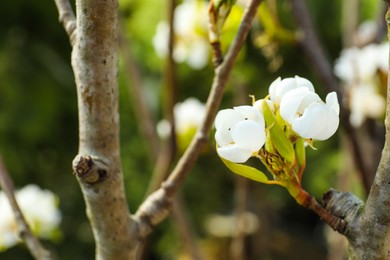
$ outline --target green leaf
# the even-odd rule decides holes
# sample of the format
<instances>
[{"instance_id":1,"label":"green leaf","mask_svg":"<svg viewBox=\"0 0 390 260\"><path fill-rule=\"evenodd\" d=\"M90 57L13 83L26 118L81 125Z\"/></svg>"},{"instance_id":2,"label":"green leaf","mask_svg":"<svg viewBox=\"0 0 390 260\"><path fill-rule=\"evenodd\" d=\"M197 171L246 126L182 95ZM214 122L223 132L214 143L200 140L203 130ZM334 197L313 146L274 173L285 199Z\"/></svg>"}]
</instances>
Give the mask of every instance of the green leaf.
<instances>
[{"instance_id":1,"label":"green leaf","mask_svg":"<svg viewBox=\"0 0 390 260\"><path fill-rule=\"evenodd\" d=\"M274 114L271 110L266 101L263 101L262 107L264 118L269 129L270 138L272 143L280 155L289 162L293 163L295 160L295 154L292 142L289 139L284 132L282 128L276 118Z\"/></svg>"},{"instance_id":2,"label":"green leaf","mask_svg":"<svg viewBox=\"0 0 390 260\"><path fill-rule=\"evenodd\" d=\"M255 168L242 164L235 163L220 157L223 163L233 172L237 174L252 180L263 183L268 183L269 181L267 177L264 173L260 171Z\"/></svg>"},{"instance_id":3,"label":"green leaf","mask_svg":"<svg viewBox=\"0 0 390 260\"><path fill-rule=\"evenodd\" d=\"M304 166L305 164L305 159L306 161L305 154L305 148L304 139L302 138L298 138L298 139L295 143L295 152L298 164L300 165L298 166Z\"/></svg>"}]
</instances>

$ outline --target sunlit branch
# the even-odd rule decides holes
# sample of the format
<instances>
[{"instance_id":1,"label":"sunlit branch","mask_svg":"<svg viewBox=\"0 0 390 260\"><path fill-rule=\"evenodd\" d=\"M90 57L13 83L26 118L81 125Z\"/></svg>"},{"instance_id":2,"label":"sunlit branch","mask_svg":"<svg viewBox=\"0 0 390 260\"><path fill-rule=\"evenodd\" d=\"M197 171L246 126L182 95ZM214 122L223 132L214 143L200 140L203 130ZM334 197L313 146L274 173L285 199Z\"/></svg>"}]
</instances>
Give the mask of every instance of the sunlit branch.
<instances>
[{"instance_id":1,"label":"sunlit branch","mask_svg":"<svg viewBox=\"0 0 390 260\"><path fill-rule=\"evenodd\" d=\"M8 200L13 211L15 217L20 238L24 241L29 251L35 259L40 260L48 260L55 259L51 253L47 250L44 247L39 241L33 234L19 206L14 194L14 186L12 180L9 175L6 169L3 161L0 156L0 185L3 190L8 198Z\"/></svg>"},{"instance_id":2,"label":"sunlit branch","mask_svg":"<svg viewBox=\"0 0 390 260\"><path fill-rule=\"evenodd\" d=\"M74 46L76 37L75 38L76 32L76 18L69 0L55 0L55 3L57 7L59 14L59 20L63 25L69 37L70 42L72 46Z\"/></svg>"}]
</instances>

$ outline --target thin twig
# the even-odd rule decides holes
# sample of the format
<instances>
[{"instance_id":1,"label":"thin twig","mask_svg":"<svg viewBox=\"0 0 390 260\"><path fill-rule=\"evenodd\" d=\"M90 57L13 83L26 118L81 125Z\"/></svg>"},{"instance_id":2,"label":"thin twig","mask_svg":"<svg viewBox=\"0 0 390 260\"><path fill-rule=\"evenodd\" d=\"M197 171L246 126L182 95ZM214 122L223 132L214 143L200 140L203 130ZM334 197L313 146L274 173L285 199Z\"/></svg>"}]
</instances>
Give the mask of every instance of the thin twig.
<instances>
[{"instance_id":1,"label":"thin twig","mask_svg":"<svg viewBox=\"0 0 390 260\"><path fill-rule=\"evenodd\" d=\"M168 53L166 61L165 71L164 98L163 103L165 115L170 124L170 136L168 141L164 140L159 151L152 177L149 183L147 191L147 195L156 190L167 177L168 175L175 157L177 149L176 134L176 127L174 111L174 107L176 103L177 90L176 77L176 69L173 56L175 44L175 14L176 0L169 0L167 6L167 14L169 26L168 47ZM178 224L177 226L179 233L189 252L194 260L202 259L200 249L197 243L198 238L192 229L181 197L177 195L173 201L172 219Z\"/></svg>"},{"instance_id":2,"label":"thin twig","mask_svg":"<svg viewBox=\"0 0 390 260\"><path fill-rule=\"evenodd\" d=\"M152 176L149 182L146 194L147 195L156 190L167 177L176 153L177 148L176 137L176 129L174 115L174 106L176 102L176 91L177 93L176 80L175 63L173 58L175 29L174 26L174 12L176 4L176 0L171 0L167 2L167 15L170 31L169 29L168 42L168 53L165 64L164 78L163 107L164 115L167 119L170 125L170 132L169 139L161 142L160 148Z\"/></svg>"},{"instance_id":3,"label":"thin twig","mask_svg":"<svg viewBox=\"0 0 390 260\"><path fill-rule=\"evenodd\" d=\"M175 29L174 22L174 13L176 2L175 0L169 0L168 3L167 13L169 26L168 47L168 53L166 61L165 72L165 85L164 87L166 96L165 97L164 104L165 114L170 124L171 129L170 134L170 151L171 159L172 161L176 153L177 148L176 137L175 121L174 114L174 108L176 101L176 79L175 64L173 56L174 48Z\"/></svg>"},{"instance_id":4,"label":"thin twig","mask_svg":"<svg viewBox=\"0 0 390 260\"><path fill-rule=\"evenodd\" d=\"M240 50L243 45L248 34L253 20L256 14L257 8L263 0L253 0L249 2L244 14L239 30L222 64L215 69L215 74L211 90L206 105L206 116L191 143L168 178L163 184L159 190L149 196L140 207L134 217L132 218L138 222L139 234L146 235L151 231L153 226L160 222L167 217L168 213L167 209L171 204L172 198L192 168L198 156L200 151L207 142L209 133L212 126L223 95L224 90L227 83L234 64Z\"/></svg>"},{"instance_id":5,"label":"thin twig","mask_svg":"<svg viewBox=\"0 0 390 260\"><path fill-rule=\"evenodd\" d=\"M131 47L131 40L125 35L124 28L124 22L122 18L121 23L121 29L120 48L123 55L124 63L126 72L125 75L128 79L130 81L127 85L129 93L131 97L133 108L135 112L136 117L140 127L139 130L144 136L146 141L148 144L149 152L151 156L151 161L155 164L159 149L159 139L156 132L155 127L155 122L153 118L149 107L147 103L144 91L144 85L141 79L140 73L139 69L135 63L133 56L130 49Z\"/></svg>"},{"instance_id":6,"label":"thin twig","mask_svg":"<svg viewBox=\"0 0 390 260\"><path fill-rule=\"evenodd\" d=\"M69 0L55 0L55 3L59 12L59 20L63 25L67 34L68 34L71 45L74 46L76 38L76 18Z\"/></svg>"},{"instance_id":7,"label":"thin twig","mask_svg":"<svg viewBox=\"0 0 390 260\"><path fill-rule=\"evenodd\" d=\"M14 186L12 180L9 175L7 171L3 161L0 156L0 185L8 198L11 207L13 211L15 216L18 229L19 235L26 245L29 251L35 259L46 260L55 259L51 253L45 248L33 234L19 206L14 194Z\"/></svg>"},{"instance_id":8,"label":"thin twig","mask_svg":"<svg viewBox=\"0 0 390 260\"><path fill-rule=\"evenodd\" d=\"M358 25L359 11L359 0L350 0L348 1L343 1L342 4L342 10L341 31L343 45L345 48L352 47L353 44L354 46L354 41L356 30Z\"/></svg>"},{"instance_id":9,"label":"thin twig","mask_svg":"<svg viewBox=\"0 0 390 260\"><path fill-rule=\"evenodd\" d=\"M314 212L325 222L335 231L339 232L341 234L345 234L345 233L347 229L347 224L345 220L331 213L316 201L316 199L304 191L301 192L306 193L306 199L302 205L303 206L313 211Z\"/></svg>"},{"instance_id":10,"label":"thin twig","mask_svg":"<svg viewBox=\"0 0 390 260\"><path fill-rule=\"evenodd\" d=\"M256 14L257 8L262 1L263 0L251 0L247 7L238 32L223 62L215 71L215 75L210 93L206 105L206 114L205 118L188 148L180 159L176 166L169 177L166 183L169 187L171 194L175 193L184 179L190 171L198 156L200 151L207 141L209 133L213 124L216 114L223 96L224 89L227 83L234 64L240 50L243 45L248 34L253 20Z\"/></svg>"}]
</instances>

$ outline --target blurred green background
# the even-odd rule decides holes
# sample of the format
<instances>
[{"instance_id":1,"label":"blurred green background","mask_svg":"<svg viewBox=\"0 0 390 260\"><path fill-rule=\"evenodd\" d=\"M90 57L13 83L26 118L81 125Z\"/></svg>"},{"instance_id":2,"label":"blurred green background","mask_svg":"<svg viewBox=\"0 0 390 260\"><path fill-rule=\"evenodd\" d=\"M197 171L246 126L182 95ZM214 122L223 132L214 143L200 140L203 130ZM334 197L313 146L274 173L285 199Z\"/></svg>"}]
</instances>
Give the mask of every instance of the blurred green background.
<instances>
[{"instance_id":1,"label":"blurred green background","mask_svg":"<svg viewBox=\"0 0 390 260\"><path fill-rule=\"evenodd\" d=\"M72 175L71 162L77 153L78 141L78 128L76 90L70 62L71 49L66 33L60 23L54 1L39 2L24 0L2 2L0 13L0 151L17 188L33 182L56 193L59 197L63 218L61 226L62 236L58 241L43 241L63 259L92 259L94 254L93 239L85 213L84 204L78 184ZM249 182L247 208L258 216L259 226L256 232L245 237L247 259L326 259L328 252L323 223L312 213L296 204L283 188ZM211 236L203 224L211 214L232 215L235 209L236 177L225 168L215 153L214 149L209 148L201 156L182 188L182 195L192 227L199 237L198 242L207 259L228 259L230 237ZM265 29L257 22L234 70L221 107L230 107L237 103L237 95L233 87L242 86L247 93L261 98L267 94L269 84L278 76L287 77L298 75L312 80L321 97L325 96L324 88L319 86L311 68L305 60L301 51L296 44L279 41L272 41L276 48L267 59L264 55L266 49L254 45L255 36ZM131 41L131 52L140 71L153 117L157 121L163 117L163 97L164 61L156 55L151 41L159 21L166 18L166 2L153 0L136 1L120 0L120 6L126 35ZM153 169L147 144L140 132L127 87L128 83L121 60L120 73L120 102L122 155L126 189L130 208L134 212L142 201ZM318 151L308 151L308 164L304 179L304 187L318 198L330 187L336 185L337 176L343 156L337 134L329 140L317 145ZM332 61L338 56L342 47L340 29L341 1L333 0L329 1L313 0L307 2L321 38ZM144 259L190 259L174 222L168 219L158 226L148 242ZM185 64L177 64L177 101L182 101L191 95L205 103L212 81L213 71L211 63L204 68L196 71ZM277 1L280 22L286 29L296 31L296 25L288 1ZM22 244L0 253L0 259L32 259ZM377 11L377 1L360 1L363 5L359 20L372 18ZM279 65L275 67L269 65L276 60ZM231 35L223 43L227 46ZM250 105L250 99L245 97L245 102Z\"/></svg>"}]
</instances>

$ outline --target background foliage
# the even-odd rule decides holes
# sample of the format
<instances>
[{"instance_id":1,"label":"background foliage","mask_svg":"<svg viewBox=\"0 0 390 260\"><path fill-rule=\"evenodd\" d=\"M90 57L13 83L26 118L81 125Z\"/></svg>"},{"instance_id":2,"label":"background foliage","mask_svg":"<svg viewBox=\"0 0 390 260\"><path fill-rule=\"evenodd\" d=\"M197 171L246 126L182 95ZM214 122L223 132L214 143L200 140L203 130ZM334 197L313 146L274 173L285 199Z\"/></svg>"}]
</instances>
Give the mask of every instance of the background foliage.
<instances>
[{"instance_id":1,"label":"background foliage","mask_svg":"<svg viewBox=\"0 0 390 260\"><path fill-rule=\"evenodd\" d=\"M0 129L0 148L8 169L17 187L21 187L29 183L36 183L41 187L56 192L60 199L60 207L63 214L62 237L53 242L45 241L50 247L54 247L61 259L89 259L94 253L94 245L78 184L72 175L71 162L77 152L78 136L76 90L70 63L70 47L67 36L58 20L58 14L53 1L40 5L33 1L22 0L18 1L5 1L0 11ZM260 225L257 232L246 238L248 255L256 259L315 259L326 259L327 253L323 223L310 212L298 206L283 189L250 182L248 209L259 216ZM226 169L216 155L214 149L210 148L201 157L182 189L183 196L191 223L200 238L200 245L209 259L224 259L231 238L211 236L204 227L204 222L210 214L232 215L234 211L236 177ZM149 104L156 122L163 117L163 71L164 61L158 58L151 43L158 22L165 17L165 2L152 0L137 1L121 0L120 5L126 35L131 40L131 51L141 72ZM304 59L301 51L295 43L273 42L279 46L275 55L282 60L280 68L270 68L270 59L263 55L265 50L254 45L254 41L248 41L232 76L222 107L230 107L236 103L233 87L243 86L247 93L260 97L267 95L269 84L278 76L287 77L298 75L311 79L320 95L325 96L308 63ZM133 212L143 199L153 168L146 143L140 132L127 86L132 83L125 78L122 60L120 65L120 99L122 156L129 206ZM318 146L318 151L309 151L307 168L304 178L304 184L308 191L318 197L328 188L336 185L341 162L346 161L343 152L339 150L339 138L335 136L330 140ZM332 61L338 56L341 49L340 20L341 1L316 1L308 1L312 16ZM157 229L148 242L145 259L176 259L187 254L174 222L167 220ZM182 102L186 97L193 96L205 102L211 83L213 72L211 62L205 69L194 70L184 64L177 64L177 99ZM286 29L297 30L288 1L277 1L280 22ZM0 259L30 259L30 255L21 244L0 254ZM362 19L373 17L377 7L376 1L361 1L365 6L362 10ZM257 23L252 34L252 39L264 28ZM245 97L245 102L250 103L250 99Z\"/></svg>"}]
</instances>

